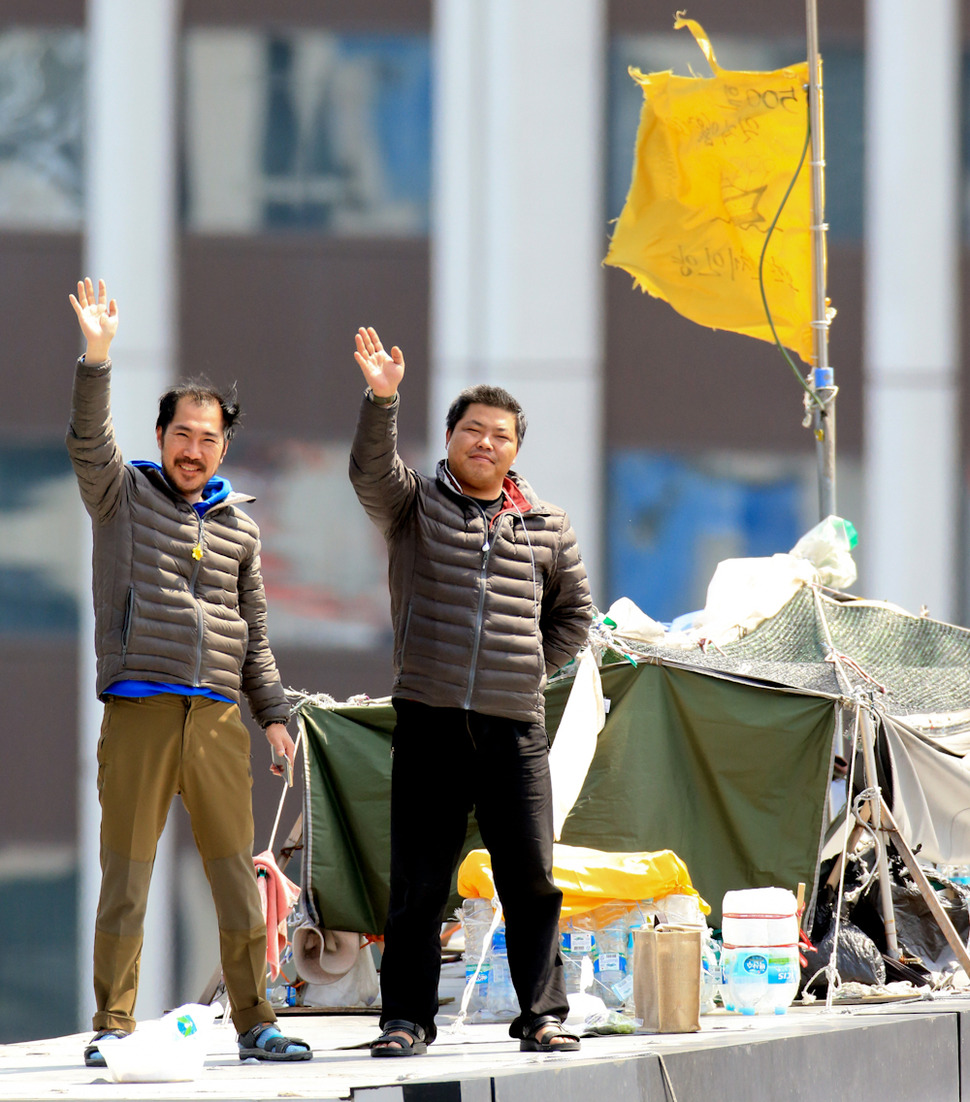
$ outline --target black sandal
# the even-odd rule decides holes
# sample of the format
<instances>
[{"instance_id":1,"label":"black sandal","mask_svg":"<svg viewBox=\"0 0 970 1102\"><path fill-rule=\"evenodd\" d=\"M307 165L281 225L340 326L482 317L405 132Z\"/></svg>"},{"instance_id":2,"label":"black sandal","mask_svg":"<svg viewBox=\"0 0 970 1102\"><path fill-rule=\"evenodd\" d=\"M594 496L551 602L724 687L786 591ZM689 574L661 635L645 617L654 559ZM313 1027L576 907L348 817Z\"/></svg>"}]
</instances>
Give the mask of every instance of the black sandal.
<instances>
[{"instance_id":1,"label":"black sandal","mask_svg":"<svg viewBox=\"0 0 970 1102\"><path fill-rule=\"evenodd\" d=\"M405 1057L427 1053L426 1033L422 1027L413 1022L401 1020L391 1020L385 1023L381 1036L370 1044L372 1057ZM407 1034L408 1040L398 1034Z\"/></svg>"},{"instance_id":2,"label":"black sandal","mask_svg":"<svg viewBox=\"0 0 970 1102\"><path fill-rule=\"evenodd\" d=\"M128 1032L119 1029L107 1028L97 1031L91 1041L84 1049L84 1062L87 1067L105 1068L107 1064L105 1057L100 1051L98 1044L102 1039L122 1039L128 1036Z\"/></svg>"},{"instance_id":3,"label":"black sandal","mask_svg":"<svg viewBox=\"0 0 970 1102\"><path fill-rule=\"evenodd\" d=\"M237 1036L238 1054L241 1061L253 1058L261 1061L292 1062L312 1059L312 1051L308 1043L300 1039L285 1037L274 1024L258 1024L245 1033Z\"/></svg>"},{"instance_id":4,"label":"black sandal","mask_svg":"<svg viewBox=\"0 0 970 1102\"><path fill-rule=\"evenodd\" d=\"M580 1038L564 1029L561 1020L551 1014L535 1018L520 1042L520 1051L546 1053L575 1051L580 1049Z\"/></svg>"}]
</instances>

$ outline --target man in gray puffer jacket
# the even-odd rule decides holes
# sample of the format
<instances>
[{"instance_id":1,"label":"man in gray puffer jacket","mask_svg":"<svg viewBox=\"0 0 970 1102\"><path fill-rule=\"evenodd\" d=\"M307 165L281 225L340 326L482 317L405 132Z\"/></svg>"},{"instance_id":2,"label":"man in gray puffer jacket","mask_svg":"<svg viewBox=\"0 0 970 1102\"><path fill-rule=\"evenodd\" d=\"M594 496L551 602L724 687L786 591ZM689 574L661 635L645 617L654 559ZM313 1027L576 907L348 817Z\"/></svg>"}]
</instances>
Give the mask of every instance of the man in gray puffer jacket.
<instances>
[{"instance_id":1,"label":"man in gray puffer jacket","mask_svg":"<svg viewBox=\"0 0 970 1102\"><path fill-rule=\"evenodd\" d=\"M509 968L521 1011L509 1028L523 1051L558 1052L579 1048L579 1039L561 1029L568 1007L558 947L561 894L552 877L553 821L543 702L547 676L573 658L586 640L592 613L587 577L570 524L562 510L540 501L526 481L511 470L525 431L525 416L516 400L501 388L481 386L461 392L447 417L447 455L431 479L406 467L396 451L396 421L405 360L399 348L385 352L375 330L360 329L355 356L367 382L351 456L350 474L358 498L387 541L394 644L394 730L391 794L391 883L381 976L383 1034L372 1046L372 1055L392 1057L423 1053L434 1038L440 961L439 927L473 807L504 910Z\"/></svg>"},{"instance_id":2,"label":"man in gray puffer jacket","mask_svg":"<svg viewBox=\"0 0 970 1102\"><path fill-rule=\"evenodd\" d=\"M282 1036L266 996L266 931L254 867L249 734L240 717L239 701L245 695L277 758L293 762L294 744L285 727L289 709L266 634L266 607L260 568L258 528L238 504L252 500L215 475L226 453L239 406L205 385L175 387L161 397L156 433L162 463L124 463L115 439L110 412L110 346L118 326L117 306L100 280L97 294L88 279L70 296L87 348L77 365L67 446L93 529L93 576L98 694L105 706L98 751L102 878L94 944L95 1036L84 1052L87 1066L106 1066L99 1042L132 1032L145 911L155 850L175 793L182 795L217 910L223 973L242 1059L306 1060L312 1055L307 1043Z\"/></svg>"}]
</instances>

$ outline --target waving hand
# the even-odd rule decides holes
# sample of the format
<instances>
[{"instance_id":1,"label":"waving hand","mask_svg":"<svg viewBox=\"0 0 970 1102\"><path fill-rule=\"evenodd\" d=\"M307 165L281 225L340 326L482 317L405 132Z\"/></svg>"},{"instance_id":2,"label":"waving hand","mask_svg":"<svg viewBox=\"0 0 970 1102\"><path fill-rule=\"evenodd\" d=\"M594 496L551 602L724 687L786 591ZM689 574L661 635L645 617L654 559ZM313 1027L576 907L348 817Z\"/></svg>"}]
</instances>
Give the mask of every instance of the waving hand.
<instances>
[{"instance_id":1,"label":"waving hand","mask_svg":"<svg viewBox=\"0 0 970 1102\"><path fill-rule=\"evenodd\" d=\"M376 396L385 398L394 396L404 375L405 363L402 351L395 345L389 354L385 351L375 329L371 327L361 327L355 337L356 349L354 354L366 381Z\"/></svg>"},{"instance_id":2,"label":"waving hand","mask_svg":"<svg viewBox=\"0 0 970 1102\"><path fill-rule=\"evenodd\" d=\"M96 297L93 282L89 277L77 283L77 296L71 294L69 298L77 316L81 330L87 342L85 361L93 365L107 360L111 343L117 331L119 318L116 300L112 299L108 302L105 280L98 280L98 292Z\"/></svg>"}]
</instances>

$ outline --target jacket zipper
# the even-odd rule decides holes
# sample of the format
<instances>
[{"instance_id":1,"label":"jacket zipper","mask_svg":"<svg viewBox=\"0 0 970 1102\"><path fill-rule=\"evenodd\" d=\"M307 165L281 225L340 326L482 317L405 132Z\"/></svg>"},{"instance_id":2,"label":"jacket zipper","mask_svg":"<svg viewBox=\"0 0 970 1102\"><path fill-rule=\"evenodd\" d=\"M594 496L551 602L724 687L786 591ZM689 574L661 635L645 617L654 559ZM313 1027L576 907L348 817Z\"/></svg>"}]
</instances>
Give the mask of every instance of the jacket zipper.
<instances>
[{"instance_id":1,"label":"jacket zipper","mask_svg":"<svg viewBox=\"0 0 970 1102\"><path fill-rule=\"evenodd\" d=\"M123 624L122 633L122 665L126 660L127 652L130 634L134 597L134 585L129 585L126 596Z\"/></svg>"},{"instance_id":2,"label":"jacket zipper","mask_svg":"<svg viewBox=\"0 0 970 1102\"><path fill-rule=\"evenodd\" d=\"M479 578L479 586L478 605L476 613L474 636L466 693L463 707L466 711L470 710L475 678L475 674L483 624L487 574L490 555L493 544L493 540L489 528L489 522L484 510L476 501L476 506L482 514L484 525L484 541L482 547L482 560Z\"/></svg>"},{"instance_id":3,"label":"jacket zipper","mask_svg":"<svg viewBox=\"0 0 970 1102\"><path fill-rule=\"evenodd\" d=\"M409 632L412 609L412 603L410 600L408 603L403 634L402 635L400 647L400 662L403 669L404 657Z\"/></svg>"},{"instance_id":4,"label":"jacket zipper","mask_svg":"<svg viewBox=\"0 0 970 1102\"><path fill-rule=\"evenodd\" d=\"M195 602L197 618L197 637L195 663L192 685L198 688L201 669L203 644L204 619L201 605L196 595L196 585L200 571L204 540L204 518L197 513L199 530L197 545L192 550L192 557L194 561L194 566L190 581L190 592Z\"/></svg>"}]
</instances>

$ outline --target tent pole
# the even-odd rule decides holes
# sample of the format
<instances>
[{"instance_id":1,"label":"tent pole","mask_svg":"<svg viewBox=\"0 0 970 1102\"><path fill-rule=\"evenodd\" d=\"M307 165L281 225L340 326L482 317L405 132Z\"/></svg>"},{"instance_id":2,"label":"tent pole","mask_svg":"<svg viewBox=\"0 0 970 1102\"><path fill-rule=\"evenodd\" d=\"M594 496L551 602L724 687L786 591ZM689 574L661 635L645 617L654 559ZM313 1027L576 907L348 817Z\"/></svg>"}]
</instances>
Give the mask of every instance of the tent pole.
<instances>
[{"instance_id":1,"label":"tent pole","mask_svg":"<svg viewBox=\"0 0 970 1102\"><path fill-rule=\"evenodd\" d=\"M892 890L886 849L889 827L882 822L887 810L883 802L877 774L874 749L875 741L875 728L870 710L863 708L861 712L861 735L866 785L872 795L869 800L871 825L874 831L882 834L881 843L877 848L877 866L881 904L888 954L896 960L900 957L892 898Z\"/></svg>"},{"instance_id":2,"label":"tent pole","mask_svg":"<svg viewBox=\"0 0 970 1102\"><path fill-rule=\"evenodd\" d=\"M892 815L884 805L883 812L886 822L886 830L899 854L905 864L952 951L963 970L970 976L970 954L938 899L937 895L909 846L902 837Z\"/></svg>"},{"instance_id":3,"label":"tent pole","mask_svg":"<svg viewBox=\"0 0 970 1102\"><path fill-rule=\"evenodd\" d=\"M899 949L893 909L886 845L891 841L910 873L920 893L961 967L970 975L970 954L938 899L936 893L919 864L912 850L901 834L899 828L878 787L875 758L875 727L872 713L867 709L861 709L862 745L867 787L873 794L869 800L872 827L882 835L883 843L878 849L877 865L881 891L881 901L886 934L888 955L898 960L902 958Z\"/></svg>"},{"instance_id":4,"label":"tent pole","mask_svg":"<svg viewBox=\"0 0 970 1102\"><path fill-rule=\"evenodd\" d=\"M821 86L821 60L819 52L817 0L806 0L807 47L809 75L809 112L811 143L810 179L811 189L812 318L814 364L810 384L823 406L814 406L813 425L816 447L820 520L836 513L836 401L837 389L828 358L828 319L826 289L826 226L824 220L824 139Z\"/></svg>"}]
</instances>

